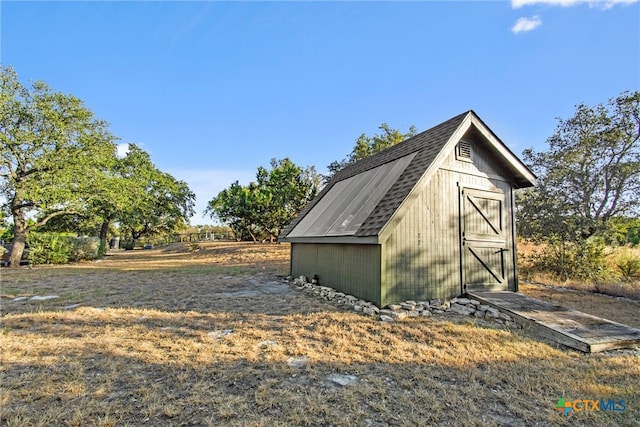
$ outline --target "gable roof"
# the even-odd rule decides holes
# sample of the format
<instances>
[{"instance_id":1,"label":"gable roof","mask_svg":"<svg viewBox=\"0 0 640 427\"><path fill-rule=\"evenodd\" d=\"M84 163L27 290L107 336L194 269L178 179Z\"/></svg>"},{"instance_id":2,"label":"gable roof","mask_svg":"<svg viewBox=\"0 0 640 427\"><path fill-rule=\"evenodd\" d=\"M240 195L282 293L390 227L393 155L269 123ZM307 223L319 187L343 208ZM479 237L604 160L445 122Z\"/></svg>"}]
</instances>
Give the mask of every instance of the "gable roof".
<instances>
[{"instance_id":1,"label":"gable roof","mask_svg":"<svg viewBox=\"0 0 640 427\"><path fill-rule=\"evenodd\" d=\"M286 240L297 238L343 236L362 237L377 236L390 220L423 176L436 170L466 132L473 126L495 150L513 176L514 186L525 187L535 185L535 176L480 119L474 112L470 110L380 152L358 161L339 171L323 189L284 230L281 235Z\"/></svg>"}]
</instances>

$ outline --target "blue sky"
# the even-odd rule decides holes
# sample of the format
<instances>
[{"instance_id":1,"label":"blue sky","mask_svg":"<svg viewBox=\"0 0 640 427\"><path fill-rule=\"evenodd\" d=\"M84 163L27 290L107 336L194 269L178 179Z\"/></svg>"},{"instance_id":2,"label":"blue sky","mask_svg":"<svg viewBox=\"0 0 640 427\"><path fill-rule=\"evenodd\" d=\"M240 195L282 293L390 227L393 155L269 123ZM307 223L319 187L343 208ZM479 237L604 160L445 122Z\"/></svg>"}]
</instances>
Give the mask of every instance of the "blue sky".
<instances>
[{"instance_id":1,"label":"blue sky","mask_svg":"<svg viewBox=\"0 0 640 427\"><path fill-rule=\"evenodd\" d=\"M600 104L626 90L640 90L640 3L633 1L517 0L512 1L314 2L180 2L148 1L40 2L0 1L0 59L4 65L13 65L22 81L43 80L56 90L77 96L124 141L138 144L148 151L159 168L187 181L197 196L198 213L192 219L193 225L213 222L201 215L207 201L236 179L245 184L254 178L257 166L268 166L270 159L288 157L301 166L314 165L322 173L331 161L347 156L360 133L375 134L382 122L403 130L414 124L420 132L466 110L473 109L517 155L530 146L541 150L557 124L556 117L570 118L577 103Z\"/></svg>"}]
</instances>

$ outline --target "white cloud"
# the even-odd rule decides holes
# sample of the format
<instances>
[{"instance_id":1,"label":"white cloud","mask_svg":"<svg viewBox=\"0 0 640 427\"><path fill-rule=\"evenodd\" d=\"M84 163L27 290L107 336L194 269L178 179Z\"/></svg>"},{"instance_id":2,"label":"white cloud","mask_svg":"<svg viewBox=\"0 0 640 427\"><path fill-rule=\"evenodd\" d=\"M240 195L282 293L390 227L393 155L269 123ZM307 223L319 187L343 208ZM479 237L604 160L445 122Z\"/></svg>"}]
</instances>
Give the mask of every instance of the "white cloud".
<instances>
[{"instance_id":1,"label":"white cloud","mask_svg":"<svg viewBox=\"0 0 640 427\"><path fill-rule=\"evenodd\" d=\"M522 32L526 32L531 31L538 27L543 23L539 16L533 16L532 18L528 18L524 17L518 19L512 28L511 31L516 34Z\"/></svg>"},{"instance_id":2,"label":"white cloud","mask_svg":"<svg viewBox=\"0 0 640 427\"><path fill-rule=\"evenodd\" d=\"M229 186L237 180L242 185L247 185L250 181L255 181L256 170L227 170L205 169L175 169L166 171L177 179L185 181L189 187L196 195L195 214L191 219L191 225L212 224L213 220L209 216L203 217L208 202L221 191Z\"/></svg>"},{"instance_id":3,"label":"white cloud","mask_svg":"<svg viewBox=\"0 0 640 427\"><path fill-rule=\"evenodd\" d=\"M588 4L590 7L605 10L609 9L617 5L626 5L635 3L639 0L512 0L511 3L512 7L516 9L526 6L537 5L545 5L554 6L569 7L581 4Z\"/></svg>"},{"instance_id":4,"label":"white cloud","mask_svg":"<svg viewBox=\"0 0 640 427\"><path fill-rule=\"evenodd\" d=\"M117 145L117 150L116 154L118 158L123 158L128 154L129 150L129 144L127 143L122 143Z\"/></svg>"}]
</instances>

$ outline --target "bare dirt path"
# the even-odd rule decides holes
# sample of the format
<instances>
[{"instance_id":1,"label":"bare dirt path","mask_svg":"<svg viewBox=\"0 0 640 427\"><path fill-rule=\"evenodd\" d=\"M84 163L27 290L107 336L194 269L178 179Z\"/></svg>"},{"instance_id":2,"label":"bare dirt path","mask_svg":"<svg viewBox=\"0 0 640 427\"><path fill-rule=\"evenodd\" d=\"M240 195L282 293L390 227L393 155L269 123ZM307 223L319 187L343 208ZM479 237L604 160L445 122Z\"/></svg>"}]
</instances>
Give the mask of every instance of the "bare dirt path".
<instances>
[{"instance_id":1,"label":"bare dirt path","mask_svg":"<svg viewBox=\"0 0 640 427\"><path fill-rule=\"evenodd\" d=\"M142 308L173 311L221 312L270 312L276 310L286 313L318 309L316 300L305 298L280 279L288 270L289 247L285 245L259 245L239 243L203 244L201 250L190 253L186 244L171 246L165 249L126 251L113 251L103 260L66 266L40 266L32 268L6 269L0 270L2 287L0 292L2 314L30 312L41 310L61 310L80 307ZM262 296L277 296L278 304ZM33 296L58 298L41 299Z\"/></svg>"}]
</instances>

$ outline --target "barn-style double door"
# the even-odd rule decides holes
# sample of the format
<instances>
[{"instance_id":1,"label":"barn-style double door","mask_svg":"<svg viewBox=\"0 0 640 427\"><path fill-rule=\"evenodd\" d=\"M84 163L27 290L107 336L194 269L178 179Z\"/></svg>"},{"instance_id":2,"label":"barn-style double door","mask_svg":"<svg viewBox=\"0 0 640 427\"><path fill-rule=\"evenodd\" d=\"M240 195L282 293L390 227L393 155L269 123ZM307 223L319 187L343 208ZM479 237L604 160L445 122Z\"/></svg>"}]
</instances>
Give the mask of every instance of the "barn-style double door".
<instances>
[{"instance_id":1,"label":"barn-style double door","mask_svg":"<svg viewBox=\"0 0 640 427\"><path fill-rule=\"evenodd\" d=\"M508 255L505 201L504 193L499 190L491 191L467 188L463 188L460 193L461 201L461 239L462 291L483 290L508 290Z\"/></svg>"}]
</instances>

